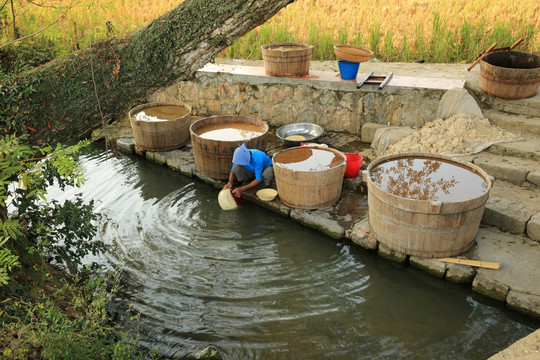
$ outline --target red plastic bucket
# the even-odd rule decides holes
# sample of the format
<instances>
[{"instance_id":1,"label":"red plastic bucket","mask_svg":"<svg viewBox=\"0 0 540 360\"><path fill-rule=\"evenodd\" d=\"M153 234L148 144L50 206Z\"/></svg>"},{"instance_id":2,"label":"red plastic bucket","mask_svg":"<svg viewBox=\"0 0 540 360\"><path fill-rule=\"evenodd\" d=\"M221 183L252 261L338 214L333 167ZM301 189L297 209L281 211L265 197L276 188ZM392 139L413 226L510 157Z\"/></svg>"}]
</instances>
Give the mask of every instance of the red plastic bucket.
<instances>
[{"instance_id":1,"label":"red plastic bucket","mask_svg":"<svg viewBox=\"0 0 540 360\"><path fill-rule=\"evenodd\" d=\"M354 153L347 153L345 154L347 159L346 169L344 175L344 177L349 178L353 178L358 176L362 162L363 158L358 152Z\"/></svg>"}]
</instances>

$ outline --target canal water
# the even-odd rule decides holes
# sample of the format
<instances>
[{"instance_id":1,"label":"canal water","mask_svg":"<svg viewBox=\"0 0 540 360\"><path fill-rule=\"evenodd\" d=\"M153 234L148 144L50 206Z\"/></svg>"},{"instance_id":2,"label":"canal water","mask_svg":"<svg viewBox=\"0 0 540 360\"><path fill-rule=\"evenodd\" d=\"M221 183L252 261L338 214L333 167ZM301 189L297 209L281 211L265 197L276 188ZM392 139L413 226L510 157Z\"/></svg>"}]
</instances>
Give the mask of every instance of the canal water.
<instances>
[{"instance_id":1,"label":"canal water","mask_svg":"<svg viewBox=\"0 0 540 360\"><path fill-rule=\"evenodd\" d=\"M331 238L250 203L231 211L222 211L216 200L219 190L196 179L187 177L134 155L108 156L101 149L96 153L83 156L80 162L87 181L81 189L51 190L51 196L61 200L82 192L86 198L96 200L96 209L105 215L99 224L99 237L111 246L109 253L88 260L97 260L114 269L122 270L124 286L114 301L116 312L131 306L141 315L141 343L172 357L193 358L209 344L219 348L223 359L485 359L537 328L539 322L507 309L503 305L472 293L469 285L461 286L437 279L420 270L383 259L358 247Z\"/></svg>"}]
</instances>

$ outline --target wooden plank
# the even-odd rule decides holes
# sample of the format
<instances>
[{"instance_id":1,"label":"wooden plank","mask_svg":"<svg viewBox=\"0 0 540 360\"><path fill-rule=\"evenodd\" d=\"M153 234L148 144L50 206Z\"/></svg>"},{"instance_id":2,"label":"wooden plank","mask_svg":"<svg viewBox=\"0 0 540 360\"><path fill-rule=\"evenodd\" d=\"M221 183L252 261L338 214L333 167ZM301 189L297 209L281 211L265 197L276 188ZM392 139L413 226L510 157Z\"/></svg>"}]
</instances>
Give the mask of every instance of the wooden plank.
<instances>
[{"instance_id":1,"label":"wooden plank","mask_svg":"<svg viewBox=\"0 0 540 360\"><path fill-rule=\"evenodd\" d=\"M365 82L369 80L368 79L373 75L373 72L370 72L369 74L362 79L358 81L357 82L357 89L360 89Z\"/></svg>"},{"instance_id":2,"label":"wooden plank","mask_svg":"<svg viewBox=\"0 0 540 360\"><path fill-rule=\"evenodd\" d=\"M391 71L386 77L384 81L379 85L379 89L385 88L383 87L388 84L392 78L393 77L393 73Z\"/></svg>"},{"instance_id":3,"label":"wooden plank","mask_svg":"<svg viewBox=\"0 0 540 360\"><path fill-rule=\"evenodd\" d=\"M437 260L445 262L465 265L490 269L494 269L496 270L500 268L500 263L475 260L468 259L454 258L438 258Z\"/></svg>"}]
</instances>

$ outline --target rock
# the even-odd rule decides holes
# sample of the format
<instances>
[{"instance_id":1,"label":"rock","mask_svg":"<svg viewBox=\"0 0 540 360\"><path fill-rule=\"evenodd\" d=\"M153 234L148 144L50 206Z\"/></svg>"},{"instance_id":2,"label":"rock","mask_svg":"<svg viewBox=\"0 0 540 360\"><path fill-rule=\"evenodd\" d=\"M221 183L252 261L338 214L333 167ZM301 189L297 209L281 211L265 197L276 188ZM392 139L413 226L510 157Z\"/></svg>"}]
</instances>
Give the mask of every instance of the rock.
<instances>
[{"instance_id":1,"label":"rock","mask_svg":"<svg viewBox=\"0 0 540 360\"><path fill-rule=\"evenodd\" d=\"M222 358L220 354L218 349L214 346L210 346L201 351L201 353L197 356L196 360L222 360Z\"/></svg>"}]
</instances>

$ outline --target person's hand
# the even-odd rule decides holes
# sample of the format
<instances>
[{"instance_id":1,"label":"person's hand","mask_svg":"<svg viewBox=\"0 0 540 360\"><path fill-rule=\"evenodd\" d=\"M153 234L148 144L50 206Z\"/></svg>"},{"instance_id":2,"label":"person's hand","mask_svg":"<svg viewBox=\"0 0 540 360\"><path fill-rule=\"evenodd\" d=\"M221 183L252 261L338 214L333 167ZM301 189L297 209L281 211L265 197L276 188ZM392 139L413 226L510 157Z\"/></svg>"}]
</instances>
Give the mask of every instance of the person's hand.
<instances>
[{"instance_id":1,"label":"person's hand","mask_svg":"<svg viewBox=\"0 0 540 360\"><path fill-rule=\"evenodd\" d=\"M230 183L228 183L224 185L223 189L228 189L232 188L232 184Z\"/></svg>"},{"instance_id":2,"label":"person's hand","mask_svg":"<svg viewBox=\"0 0 540 360\"><path fill-rule=\"evenodd\" d=\"M243 191L241 187L239 187L234 189L233 188L232 193L238 197L241 197Z\"/></svg>"}]
</instances>

